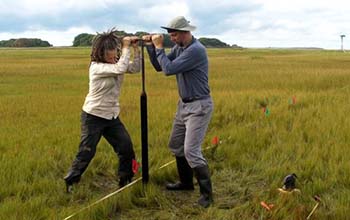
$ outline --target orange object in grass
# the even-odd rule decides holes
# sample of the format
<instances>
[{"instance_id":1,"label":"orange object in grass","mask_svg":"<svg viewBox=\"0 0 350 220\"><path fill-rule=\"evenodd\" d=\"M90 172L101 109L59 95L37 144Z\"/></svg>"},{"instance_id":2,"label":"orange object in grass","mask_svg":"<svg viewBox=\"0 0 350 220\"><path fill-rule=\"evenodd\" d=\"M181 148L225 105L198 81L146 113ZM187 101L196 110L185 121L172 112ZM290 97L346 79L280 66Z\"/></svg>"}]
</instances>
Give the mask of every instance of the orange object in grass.
<instances>
[{"instance_id":1,"label":"orange object in grass","mask_svg":"<svg viewBox=\"0 0 350 220\"><path fill-rule=\"evenodd\" d=\"M263 201L260 202L260 203L262 207L264 207L266 210L271 211L271 209L275 206L272 204L269 205L267 204Z\"/></svg>"},{"instance_id":2,"label":"orange object in grass","mask_svg":"<svg viewBox=\"0 0 350 220\"><path fill-rule=\"evenodd\" d=\"M218 145L219 144L219 140L218 136L215 136L212 140L212 144L214 145Z\"/></svg>"}]
</instances>

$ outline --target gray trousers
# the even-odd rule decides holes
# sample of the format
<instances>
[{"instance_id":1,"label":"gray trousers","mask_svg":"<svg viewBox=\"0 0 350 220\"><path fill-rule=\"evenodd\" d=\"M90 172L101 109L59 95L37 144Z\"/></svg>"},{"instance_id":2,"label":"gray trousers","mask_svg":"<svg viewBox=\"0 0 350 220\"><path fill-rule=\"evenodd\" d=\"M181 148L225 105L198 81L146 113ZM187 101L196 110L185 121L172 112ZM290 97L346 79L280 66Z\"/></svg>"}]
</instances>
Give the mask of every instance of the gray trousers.
<instances>
[{"instance_id":1,"label":"gray trousers","mask_svg":"<svg viewBox=\"0 0 350 220\"><path fill-rule=\"evenodd\" d=\"M169 147L172 153L177 157L185 157L191 168L206 166L207 162L202 153L201 146L204 139L207 128L210 121L213 109L213 102L210 97L202 100L197 100L189 103L185 103L179 100L176 114L174 121L169 143Z\"/></svg>"}]
</instances>

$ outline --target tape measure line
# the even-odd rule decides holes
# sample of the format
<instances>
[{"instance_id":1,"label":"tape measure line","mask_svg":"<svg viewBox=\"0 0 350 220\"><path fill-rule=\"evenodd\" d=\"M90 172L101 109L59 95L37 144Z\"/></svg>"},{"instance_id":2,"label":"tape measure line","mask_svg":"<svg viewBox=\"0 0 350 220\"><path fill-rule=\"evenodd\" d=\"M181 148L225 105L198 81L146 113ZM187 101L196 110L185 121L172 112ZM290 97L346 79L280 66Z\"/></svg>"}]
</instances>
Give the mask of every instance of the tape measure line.
<instances>
[{"instance_id":1,"label":"tape measure line","mask_svg":"<svg viewBox=\"0 0 350 220\"><path fill-rule=\"evenodd\" d=\"M112 196L119 193L125 189L129 188L130 187L141 180L142 180L142 177L139 177L130 183L119 189L109 194L102 198L87 206L83 208L69 216L64 219L65 220L67 220L71 218L85 210L95 205Z\"/></svg>"}]
</instances>

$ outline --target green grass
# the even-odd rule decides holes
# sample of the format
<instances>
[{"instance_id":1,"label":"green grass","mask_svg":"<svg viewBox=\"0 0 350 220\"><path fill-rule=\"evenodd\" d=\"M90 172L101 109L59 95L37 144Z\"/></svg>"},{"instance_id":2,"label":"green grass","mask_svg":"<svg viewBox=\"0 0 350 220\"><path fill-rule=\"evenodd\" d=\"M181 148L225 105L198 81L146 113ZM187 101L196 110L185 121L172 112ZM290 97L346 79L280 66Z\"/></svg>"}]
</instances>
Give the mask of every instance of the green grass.
<instances>
[{"instance_id":1,"label":"green grass","mask_svg":"<svg viewBox=\"0 0 350 220\"><path fill-rule=\"evenodd\" d=\"M217 135L222 141L215 153L210 150L205 152L211 167L215 204L208 209L201 209L195 203L198 197L198 186L194 192L173 193L164 190L165 181L176 180L176 170L174 164L162 170L157 170L161 165L173 159L167 144L178 97L175 78L156 73L146 61L146 87L148 98L149 134L150 184L144 188L141 183L92 207L71 219L252 219L305 219L315 204L311 197L317 194L322 198L322 203L311 219L350 219L350 162L349 158L350 128L350 54L336 51L269 50L247 50L209 49L210 71L210 84L215 105L213 117L203 146L211 146L211 139ZM80 113L88 87L89 48L56 48L52 49L0 49L0 219L62 219L116 190L115 168L118 162L112 149L104 139L99 143L96 155L73 194L66 195L63 177L71 164L78 147L80 134ZM141 75L126 75L121 96L121 118L131 135L137 155L140 160L140 115L139 98L141 91ZM298 175L297 187L301 190L301 194L280 195L276 189L282 186L283 177L293 172ZM270 213L259 205L262 200L276 205ZM269 116L264 115L261 108L265 103L271 112ZM297 97L295 106L289 103L293 96Z\"/></svg>"}]
</instances>

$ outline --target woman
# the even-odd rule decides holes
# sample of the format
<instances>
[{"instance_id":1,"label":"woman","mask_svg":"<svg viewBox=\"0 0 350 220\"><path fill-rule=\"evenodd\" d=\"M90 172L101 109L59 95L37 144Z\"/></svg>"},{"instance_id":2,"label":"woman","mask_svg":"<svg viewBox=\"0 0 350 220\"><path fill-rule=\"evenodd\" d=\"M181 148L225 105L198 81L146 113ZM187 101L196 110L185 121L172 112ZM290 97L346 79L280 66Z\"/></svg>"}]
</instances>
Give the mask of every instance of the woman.
<instances>
[{"instance_id":1,"label":"woman","mask_svg":"<svg viewBox=\"0 0 350 220\"><path fill-rule=\"evenodd\" d=\"M132 167L132 163L135 158L133 147L130 136L119 117L120 108L118 100L122 83L124 77L124 73L134 73L140 71L140 54L138 46L137 37L124 37L121 42L120 38L116 36L114 29L98 35L94 38L92 47L91 60L89 71L89 92L86 98L82 109L81 118L81 139L78 152L68 173L64 178L67 188L67 192L71 192L73 183L78 183L83 173L94 156L96 151L96 147L102 135L110 143L114 150L118 154L119 160L119 167L118 169L119 183L120 188L131 182L133 176ZM129 61L130 57L130 44L132 45L134 53L132 62Z\"/></svg>"}]
</instances>

